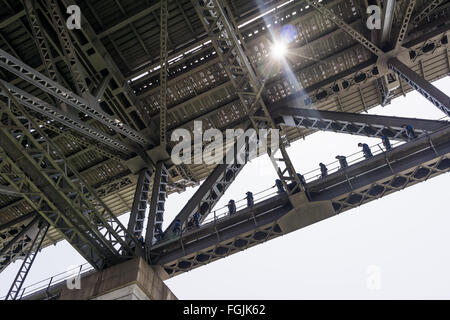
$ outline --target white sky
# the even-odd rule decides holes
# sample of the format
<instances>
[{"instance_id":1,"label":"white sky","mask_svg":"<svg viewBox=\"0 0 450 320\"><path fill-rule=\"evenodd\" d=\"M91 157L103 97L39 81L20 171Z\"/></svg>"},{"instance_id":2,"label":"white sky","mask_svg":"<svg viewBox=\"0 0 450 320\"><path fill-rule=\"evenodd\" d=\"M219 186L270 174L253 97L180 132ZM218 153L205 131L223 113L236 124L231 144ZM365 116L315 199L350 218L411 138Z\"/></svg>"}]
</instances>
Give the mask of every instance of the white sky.
<instances>
[{"instance_id":1,"label":"white sky","mask_svg":"<svg viewBox=\"0 0 450 320\"><path fill-rule=\"evenodd\" d=\"M179 299L382 299L450 298L450 254L446 247L450 240L450 219L448 201L449 176L444 174L425 183L421 183L316 224L241 252L168 280L166 283ZM301 141L295 142L288 150L296 170L303 173L317 168L319 162L331 163L338 154L349 155L358 151L357 142L365 142L371 145L381 142L377 139L323 132L318 132ZM267 155L254 160L244 168L234 183L229 188L217 207L223 207L229 199L241 199L249 189L255 193L273 185L276 175ZM25 286L65 271L68 267L81 264L86 261L65 241L43 250L38 255ZM373 108L369 113L373 114L433 119L440 119L445 115L415 91L405 97L397 98L390 106ZM171 195L166 202L166 226L196 190L192 189L182 194ZM0 297L5 295L21 263L17 261L0 274ZM450 77L433 83L450 96ZM368 286L367 282L374 276L371 267L380 271L378 289ZM120 219L126 223L128 214Z\"/></svg>"}]
</instances>

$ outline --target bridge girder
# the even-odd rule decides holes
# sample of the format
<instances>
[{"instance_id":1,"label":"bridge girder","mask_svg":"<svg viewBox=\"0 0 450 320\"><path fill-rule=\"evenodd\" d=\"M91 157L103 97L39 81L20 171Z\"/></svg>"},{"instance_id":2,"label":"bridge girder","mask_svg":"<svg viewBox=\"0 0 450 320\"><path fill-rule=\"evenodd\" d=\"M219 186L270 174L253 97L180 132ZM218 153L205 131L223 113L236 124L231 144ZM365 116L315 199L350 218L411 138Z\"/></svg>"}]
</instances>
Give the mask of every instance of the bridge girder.
<instances>
[{"instance_id":1,"label":"bridge girder","mask_svg":"<svg viewBox=\"0 0 450 320\"><path fill-rule=\"evenodd\" d=\"M125 242L126 230L98 197L91 187L85 182L77 172L70 167L57 149L25 110L11 95L12 106L1 102L1 118L7 125L1 127L2 169L2 176L10 185L23 195L26 201L55 228L59 230L72 245L94 266L100 269L111 260L123 259L117 248L118 244L122 245L126 253L130 254L131 250ZM41 141L47 141L47 150L43 150ZM22 159L17 162L11 159Z\"/></svg>"},{"instance_id":2,"label":"bridge girder","mask_svg":"<svg viewBox=\"0 0 450 320\"><path fill-rule=\"evenodd\" d=\"M423 96L428 100L435 106L441 110L446 116L450 116L450 97L437 88L413 71L407 66L402 62L396 58L392 58L388 60L388 65L390 69L394 71L397 75L408 83L412 87Z\"/></svg>"},{"instance_id":3,"label":"bridge girder","mask_svg":"<svg viewBox=\"0 0 450 320\"><path fill-rule=\"evenodd\" d=\"M312 216L304 213L304 218L300 218L299 225L303 227L367 203L431 178L450 171L450 127L446 126L438 131L421 137L391 150L350 166L345 171L341 170L330 175L325 178L310 182L305 186L311 195L311 204L327 203L332 207L331 211L317 212ZM251 208L246 208L231 216L221 217L202 225L199 229L193 228L179 237L165 241L155 246L152 253L157 258L156 263L162 265L171 276L185 272L282 235L293 230L284 231L279 222L292 210L296 209L288 200L286 194L278 194L264 201L257 203Z\"/></svg>"},{"instance_id":4,"label":"bridge girder","mask_svg":"<svg viewBox=\"0 0 450 320\"><path fill-rule=\"evenodd\" d=\"M42 217L36 216L30 221L17 233L15 237L5 244L0 251L0 272L2 272L8 265L16 260L16 259L25 257L27 250L31 245L35 229Z\"/></svg>"},{"instance_id":5,"label":"bridge girder","mask_svg":"<svg viewBox=\"0 0 450 320\"><path fill-rule=\"evenodd\" d=\"M291 127L314 129L322 131L326 131L379 138L384 135L391 139L408 141L408 137L403 126L405 124L410 124L418 135L428 134L444 126L448 125L448 121L427 120L421 119L362 114L306 109L288 107L280 107L271 113L278 118L280 124Z\"/></svg>"}]
</instances>

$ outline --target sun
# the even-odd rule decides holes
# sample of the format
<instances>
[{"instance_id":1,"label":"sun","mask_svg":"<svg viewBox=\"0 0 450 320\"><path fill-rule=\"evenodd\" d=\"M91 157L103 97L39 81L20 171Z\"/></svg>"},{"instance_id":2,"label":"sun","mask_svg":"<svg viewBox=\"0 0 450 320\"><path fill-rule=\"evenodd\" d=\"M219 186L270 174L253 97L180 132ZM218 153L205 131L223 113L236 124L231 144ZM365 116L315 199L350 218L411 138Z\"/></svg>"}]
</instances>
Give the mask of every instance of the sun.
<instances>
[{"instance_id":1,"label":"sun","mask_svg":"<svg viewBox=\"0 0 450 320\"><path fill-rule=\"evenodd\" d=\"M281 42L274 42L271 49L272 57L276 59L280 59L284 58L287 52L287 47L285 43Z\"/></svg>"}]
</instances>

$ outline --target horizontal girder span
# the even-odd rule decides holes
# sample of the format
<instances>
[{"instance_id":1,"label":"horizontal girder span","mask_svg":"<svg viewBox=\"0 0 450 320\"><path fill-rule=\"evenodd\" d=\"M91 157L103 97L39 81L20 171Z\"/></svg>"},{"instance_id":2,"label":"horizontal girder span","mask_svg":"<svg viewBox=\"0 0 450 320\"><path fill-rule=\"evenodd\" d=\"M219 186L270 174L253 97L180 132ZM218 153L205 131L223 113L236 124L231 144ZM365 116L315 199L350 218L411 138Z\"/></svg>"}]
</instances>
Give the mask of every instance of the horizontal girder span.
<instances>
[{"instance_id":1,"label":"horizontal girder span","mask_svg":"<svg viewBox=\"0 0 450 320\"><path fill-rule=\"evenodd\" d=\"M339 171L325 178L310 182L305 186L311 196L312 203L329 203L333 205L331 212L324 213L303 223L302 227L350 209L422 181L449 171L450 167L450 128L448 126L432 134L427 135L378 155L350 166L344 171ZM285 232L279 225L279 221L289 212L292 207L285 194L278 195L256 204L252 209L246 208L239 211L234 215L220 218L189 231L177 237L154 246L152 253L155 257L159 257L156 263L164 266L171 276L184 272L281 235Z\"/></svg>"},{"instance_id":2,"label":"horizontal girder span","mask_svg":"<svg viewBox=\"0 0 450 320\"><path fill-rule=\"evenodd\" d=\"M407 141L408 137L405 130L402 126L405 124L412 126L417 135L427 134L448 125L448 121L429 120L421 119L397 117L363 114L305 109L286 107L281 107L273 111L273 115L277 117L277 122L282 125L290 127L294 127L312 129L372 137L379 137L383 135L395 140L403 140Z\"/></svg>"}]
</instances>

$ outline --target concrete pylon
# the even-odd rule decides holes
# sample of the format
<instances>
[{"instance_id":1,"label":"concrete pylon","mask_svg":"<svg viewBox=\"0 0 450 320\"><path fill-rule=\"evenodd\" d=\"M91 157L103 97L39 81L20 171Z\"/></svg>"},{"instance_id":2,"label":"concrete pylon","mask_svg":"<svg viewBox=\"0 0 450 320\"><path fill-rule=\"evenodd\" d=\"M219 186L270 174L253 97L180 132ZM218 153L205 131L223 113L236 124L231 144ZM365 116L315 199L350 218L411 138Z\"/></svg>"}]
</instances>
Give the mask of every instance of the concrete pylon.
<instances>
[{"instance_id":1,"label":"concrete pylon","mask_svg":"<svg viewBox=\"0 0 450 320\"><path fill-rule=\"evenodd\" d=\"M81 278L79 289L74 289L64 288L61 293L59 300L178 300L172 291L162 282L167 279L167 274L160 266L150 266L141 258L137 258L86 276Z\"/></svg>"}]
</instances>

